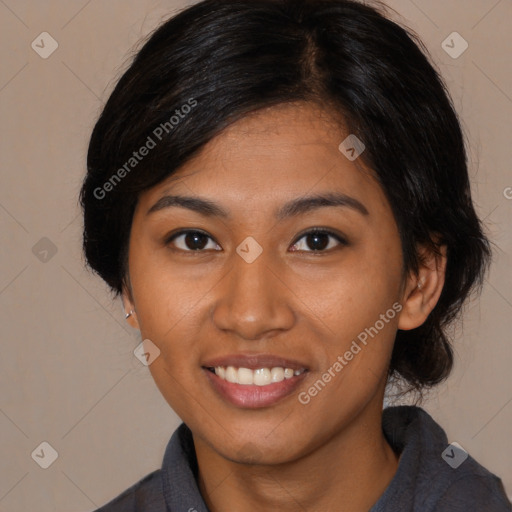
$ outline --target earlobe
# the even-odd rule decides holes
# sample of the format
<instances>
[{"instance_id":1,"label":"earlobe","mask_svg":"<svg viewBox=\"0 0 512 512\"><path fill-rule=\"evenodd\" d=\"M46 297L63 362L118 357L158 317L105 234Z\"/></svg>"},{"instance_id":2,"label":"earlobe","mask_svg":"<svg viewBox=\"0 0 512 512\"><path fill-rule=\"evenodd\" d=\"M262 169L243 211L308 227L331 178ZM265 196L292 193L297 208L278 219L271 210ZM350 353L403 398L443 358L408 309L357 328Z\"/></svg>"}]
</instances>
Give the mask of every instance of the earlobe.
<instances>
[{"instance_id":1,"label":"earlobe","mask_svg":"<svg viewBox=\"0 0 512 512\"><path fill-rule=\"evenodd\" d=\"M447 259L447 247L444 245L439 247L439 254L431 250L429 251L423 249L420 256L420 267L417 274L412 274L408 277L401 301L403 308L400 314L398 325L398 329L404 330L408 330L416 328L423 324L437 303L441 294L445 280L445 274Z\"/></svg>"},{"instance_id":2,"label":"earlobe","mask_svg":"<svg viewBox=\"0 0 512 512\"><path fill-rule=\"evenodd\" d=\"M135 306L133 301L131 292L124 285L123 289L122 296L123 309L125 313L125 318L132 328L139 329L139 326L136 313Z\"/></svg>"}]
</instances>

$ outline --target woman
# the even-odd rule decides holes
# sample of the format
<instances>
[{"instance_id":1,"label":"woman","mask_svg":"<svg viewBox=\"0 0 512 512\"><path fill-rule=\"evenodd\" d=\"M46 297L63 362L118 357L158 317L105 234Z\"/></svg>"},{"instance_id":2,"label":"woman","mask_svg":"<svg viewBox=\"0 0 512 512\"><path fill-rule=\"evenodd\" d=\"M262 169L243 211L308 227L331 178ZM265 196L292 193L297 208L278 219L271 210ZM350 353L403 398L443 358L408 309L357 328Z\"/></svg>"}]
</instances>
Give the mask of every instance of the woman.
<instances>
[{"instance_id":1,"label":"woman","mask_svg":"<svg viewBox=\"0 0 512 512\"><path fill-rule=\"evenodd\" d=\"M81 199L84 211L84 249L89 265L122 297L129 325L140 330L147 364L160 392L183 421L168 443L162 466L103 507L99 511L128 511L367 511L511 510L500 480L456 445L449 445L444 431L421 408L410 406L383 408L384 388L391 382L418 393L441 382L451 371L453 356L445 328L456 319L469 293L481 285L491 252L472 204L463 135L445 87L415 37L370 6L347 0L205 0L181 12L154 31L116 86L92 133Z\"/></svg>"}]
</instances>

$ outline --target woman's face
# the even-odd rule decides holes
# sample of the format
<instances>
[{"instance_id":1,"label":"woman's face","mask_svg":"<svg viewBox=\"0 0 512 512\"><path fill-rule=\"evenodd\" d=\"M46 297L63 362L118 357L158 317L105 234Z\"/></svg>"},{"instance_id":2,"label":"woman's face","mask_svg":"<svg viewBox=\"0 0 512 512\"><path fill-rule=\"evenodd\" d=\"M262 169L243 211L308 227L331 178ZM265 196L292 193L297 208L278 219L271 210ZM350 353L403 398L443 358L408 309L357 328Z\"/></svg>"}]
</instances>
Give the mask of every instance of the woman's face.
<instances>
[{"instance_id":1,"label":"woman's face","mask_svg":"<svg viewBox=\"0 0 512 512\"><path fill-rule=\"evenodd\" d=\"M165 399L197 437L227 459L275 463L293 460L316 449L334 436L350 429L356 419L380 413L389 360L407 287L402 295L402 253L396 223L382 189L357 160L351 161L337 148L348 135L315 106L298 104L267 109L237 122L208 144L198 156L186 164L172 178L141 195L133 219L129 250L129 269L132 297L123 296L136 313L128 320L161 351L148 368ZM339 196L337 204L308 201L308 197ZM188 196L191 200L178 204L165 196ZM323 233L307 235L315 229Z\"/></svg>"}]
</instances>

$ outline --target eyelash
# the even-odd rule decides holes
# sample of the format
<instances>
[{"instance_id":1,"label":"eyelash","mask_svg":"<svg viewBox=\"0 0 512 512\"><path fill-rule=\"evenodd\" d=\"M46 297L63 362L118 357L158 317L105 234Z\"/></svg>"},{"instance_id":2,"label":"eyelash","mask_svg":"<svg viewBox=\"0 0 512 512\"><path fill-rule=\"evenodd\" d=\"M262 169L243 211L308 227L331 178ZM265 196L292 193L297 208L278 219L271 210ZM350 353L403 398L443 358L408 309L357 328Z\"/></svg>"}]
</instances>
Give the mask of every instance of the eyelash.
<instances>
[{"instance_id":1,"label":"eyelash","mask_svg":"<svg viewBox=\"0 0 512 512\"><path fill-rule=\"evenodd\" d=\"M291 245L296 246L298 242L309 235L327 235L337 240L339 243L338 247L343 246L347 246L348 242L340 235L328 229L318 228L314 228L299 235L295 242ZM182 230L173 234L165 239L165 245L171 244L174 240L180 236L188 234L197 234L202 235L217 243L212 237L205 232L197 229L190 229L188 230ZM303 252L315 254L330 253L335 248L316 250L303 250L291 251L294 252ZM191 253L192 255L205 252L205 249L196 249L198 250L173 248L171 250L184 253Z\"/></svg>"}]
</instances>

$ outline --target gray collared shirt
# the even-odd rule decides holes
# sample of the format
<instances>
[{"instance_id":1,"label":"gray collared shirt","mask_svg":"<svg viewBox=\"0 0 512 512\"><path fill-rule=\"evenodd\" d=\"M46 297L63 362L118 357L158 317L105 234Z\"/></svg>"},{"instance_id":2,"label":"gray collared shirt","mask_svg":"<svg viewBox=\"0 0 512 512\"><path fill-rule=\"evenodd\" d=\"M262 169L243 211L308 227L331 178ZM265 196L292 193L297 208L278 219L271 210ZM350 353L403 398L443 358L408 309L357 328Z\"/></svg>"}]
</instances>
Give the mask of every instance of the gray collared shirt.
<instances>
[{"instance_id":1,"label":"gray collared shirt","mask_svg":"<svg viewBox=\"0 0 512 512\"><path fill-rule=\"evenodd\" d=\"M413 406L400 406L384 408L382 423L384 434L396 453L402 454L396 473L386 490L369 512L503 512L512 511L512 507L506 496L501 480L487 470L462 450L449 446L445 432L423 409ZM191 431L183 422L173 434L167 446L163 460L162 468L151 473L95 512L209 512L200 493L197 483L197 463Z\"/></svg>"}]
</instances>

